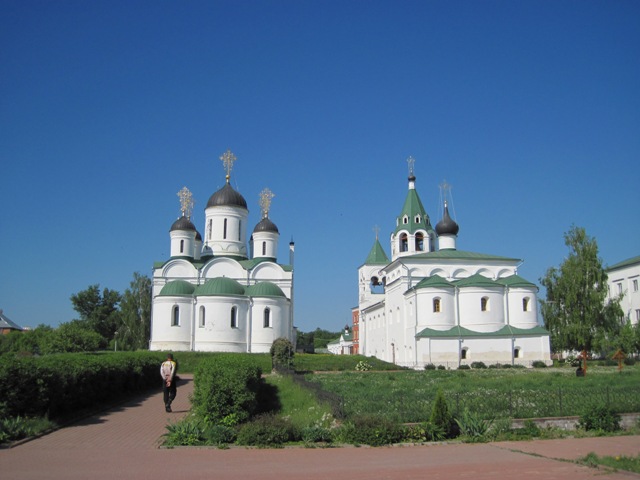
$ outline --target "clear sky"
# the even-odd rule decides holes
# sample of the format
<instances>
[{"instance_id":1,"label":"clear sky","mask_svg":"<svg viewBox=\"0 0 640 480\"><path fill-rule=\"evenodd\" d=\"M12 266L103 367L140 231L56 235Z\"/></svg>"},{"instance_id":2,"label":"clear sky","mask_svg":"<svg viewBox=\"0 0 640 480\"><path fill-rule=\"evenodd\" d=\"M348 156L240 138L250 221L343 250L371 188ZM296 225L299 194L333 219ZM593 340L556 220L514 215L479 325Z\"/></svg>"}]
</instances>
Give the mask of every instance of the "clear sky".
<instances>
[{"instance_id":1,"label":"clear sky","mask_svg":"<svg viewBox=\"0 0 640 480\"><path fill-rule=\"evenodd\" d=\"M459 223L458 249L524 259L519 274L534 283L568 254L562 236L575 223L597 240L604 263L610 265L640 254L640 2L575 0L333 1L268 0L216 1L57 1L3 0L0 4L0 175L3 196L0 211L0 310L22 326L55 325L77 317L68 297L94 284L124 292L136 271L150 276L153 262L169 258L169 228L181 212L177 192L186 185L196 200L193 223L204 232L204 208L210 195L225 184L220 155L229 148L237 155L231 182L249 203L251 229L259 220L258 193L267 186L275 193L270 216L281 231L279 261L288 264L288 242L295 240L295 325L305 332L318 327L336 331L350 321L350 309L357 304L357 271L374 243L376 224L385 250L407 192L407 156L415 157L416 186L434 226L440 218L439 186L445 179L452 187L454 219Z\"/></svg>"}]
</instances>

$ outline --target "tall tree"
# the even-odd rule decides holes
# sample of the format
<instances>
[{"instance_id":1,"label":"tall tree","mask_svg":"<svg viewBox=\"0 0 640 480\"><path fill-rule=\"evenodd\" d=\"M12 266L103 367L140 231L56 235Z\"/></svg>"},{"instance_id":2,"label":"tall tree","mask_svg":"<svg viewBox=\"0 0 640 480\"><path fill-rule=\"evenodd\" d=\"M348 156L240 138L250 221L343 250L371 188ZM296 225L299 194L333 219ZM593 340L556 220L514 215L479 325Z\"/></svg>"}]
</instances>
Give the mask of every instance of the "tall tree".
<instances>
[{"instance_id":1,"label":"tall tree","mask_svg":"<svg viewBox=\"0 0 640 480\"><path fill-rule=\"evenodd\" d=\"M606 273L598 254L598 247L595 239L587 235L584 228L573 226L564 235L565 245L570 249L570 253L558 268L552 267L547 270L546 275L539 280L546 289L546 300L540 300L545 326L551 333L552 350L557 351L570 350L591 352L598 338L612 334L620 330L623 313L619 305L619 298L607 301L608 286Z\"/></svg>"},{"instance_id":2,"label":"tall tree","mask_svg":"<svg viewBox=\"0 0 640 480\"><path fill-rule=\"evenodd\" d=\"M129 288L124 293L120 306L120 322L117 329L117 341L120 348L128 350L135 350L148 348L150 333L151 301L152 289L151 281L148 277L135 272Z\"/></svg>"},{"instance_id":3,"label":"tall tree","mask_svg":"<svg viewBox=\"0 0 640 480\"><path fill-rule=\"evenodd\" d=\"M74 310L79 313L81 321L85 322L90 329L98 333L108 341L113 339L117 326L119 313L118 304L121 300L121 296L117 291L106 288L101 292L98 284L95 284L80 292L71 296L71 300Z\"/></svg>"}]
</instances>

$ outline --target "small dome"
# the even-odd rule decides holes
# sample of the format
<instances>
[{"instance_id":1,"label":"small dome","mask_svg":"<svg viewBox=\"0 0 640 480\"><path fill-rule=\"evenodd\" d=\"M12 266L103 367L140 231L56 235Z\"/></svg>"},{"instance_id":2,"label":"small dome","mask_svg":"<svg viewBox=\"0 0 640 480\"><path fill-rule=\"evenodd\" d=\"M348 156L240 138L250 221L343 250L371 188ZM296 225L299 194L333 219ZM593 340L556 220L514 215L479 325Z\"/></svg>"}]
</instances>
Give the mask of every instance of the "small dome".
<instances>
[{"instance_id":1,"label":"small dome","mask_svg":"<svg viewBox=\"0 0 640 480\"><path fill-rule=\"evenodd\" d=\"M161 290L159 294L161 296L189 296L193 294L196 287L192 284L186 281L182 280L176 280L167 283Z\"/></svg>"},{"instance_id":2,"label":"small dome","mask_svg":"<svg viewBox=\"0 0 640 480\"><path fill-rule=\"evenodd\" d=\"M437 223L436 228L436 233L439 235L457 235L459 231L459 225L450 217L447 204L445 202L443 218Z\"/></svg>"},{"instance_id":3,"label":"small dome","mask_svg":"<svg viewBox=\"0 0 640 480\"><path fill-rule=\"evenodd\" d=\"M279 233L277 226L267 217L264 217L255 227L253 231L254 233L257 232L272 232Z\"/></svg>"},{"instance_id":4,"label":"small dome","mask_svg":"<svg viewBox=\"0 0 640 480\"><path fill-rule=\"evenodd\" d=\"M218 206L238 206L247 209L247 203L243 196L232 188L230 184L226 183L225 186L213 194L209 199L206 208Z\"/></svg>"},{"instance_id":5,"label":"small dome","mask_svg":"<svg viewBox=\"0 0 640 480\"><path fill-rule=\"evenodd\" d=\"M187 216L183 216L176 220L173 224L170 229L170 231L183 230L192 231L196 231L196 228Z\"/></svg>"},{"instance_id":6,"label":"small dome","mask_svg":"<svg viewBox=\"0 0 640 480\"><path fill-rule=\"evenodd\" d=\"M260 282L248 287L247 286L246 294L252 297L286 297L283 291L278 286L273 283L269 282Z\"/></svg>"},{"instance_id":7,"label":"small dome","mask_svg":"<svg viewBox=\"0 0 640 480\"><path fill-rule=\"evenodd\" d=\"M221 295L219 296L234 295L245 295L245 288L235 280L225 277L217 277L206 282L197 288L194 295L201 296L214 296Z\"/></svg>"}]
</instances>

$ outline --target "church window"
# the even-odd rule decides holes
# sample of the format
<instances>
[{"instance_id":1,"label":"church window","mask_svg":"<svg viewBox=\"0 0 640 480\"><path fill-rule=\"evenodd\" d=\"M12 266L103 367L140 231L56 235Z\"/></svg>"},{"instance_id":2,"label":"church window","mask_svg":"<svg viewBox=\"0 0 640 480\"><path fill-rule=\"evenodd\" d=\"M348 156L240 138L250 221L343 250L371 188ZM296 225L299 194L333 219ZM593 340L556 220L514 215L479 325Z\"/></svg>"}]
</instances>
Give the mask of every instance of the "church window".
<instances>
[{"instance_id":1,"label":"church window","mask_svg":"<svg viewBox=\"0 0 640 480\"><path fill-rule=\"evenodd\" d=\"M406 233L402 233L400 237L400 252L404 252L408 251L408 237Z\"/></svg>"},{"instance_id":2,"label":"church window","mask_svg":"<svg viewBox=\"0 0 640 480\"><path fill-rule=\"evenodd\" d=\"M262 242L262 254L263 256L266 255L266 242Z\"/></svg>"},{"instance_id":3,"label":"church window","mask_svg":"<svg viewBox=\"0 0 640 480\"><path fill-rule=\"evenodd\" d=\"M180 253L183 253L184 251L184 240L180 240Z\"/></svg>"},{"instance_id":4,"label":"church window","mask_svg":"<svg viewBox=\"0 0 640 480\"><path fill-rule=\"evenodd\" d=\"M212 220L210 219L208 223L208 227L207 236L208 239L211 240L212 234Z\"/></svg>"},{"instance_id":5,"label":"church window","mask_svg":"<svg viewBox=\"0 0 640 480\"><path fill-rule=\"evenodd\" d=\"M420 215L416 215L415 220L414 220L416 224L419 224L421 219Z\"/></svg>"},{"instance_id":6,"label":"church window","mask_svg":"<svg viewBox=\"0 0 640 480\"><path fill-rule=\"evenodd\" d=\"M179 326L179 308L177 305L173 307L172 311L172 315L171 326Z\"/></svg>"},{"instance_id":7,"label":"church window","mask_svg":"<svg viewBox=\"0 0 640 480\"><path fill-rule=\"evenodd\" d=\"M407 225L409 220L407 215L405 215L404 217L403 215L402 223Z\"/></svg>"},{"instance_id":8,"label":"church window","mask_svg":"<svg viewBox=\"0 0 640 480\"><path fill-rule=\"evenodd\" d=\"M234 305L231 309L230 324L231 328L236 328L238 327L237 318L237 307L235 306Z\"/></svg>"},{"instance_id":9,"label":"church window","mask_svg":"<svg viewBox=\"0 0 640 480\"><path fill-rule=\"evenodd\" d=\"M481 300L481 311L488 311L489 309L489 298L487 297L482 297Z\"/></svg>"},{"instance_id":10,"label":"church window","mask_svg":"<svg viewBox=\"0 0 640 480\"><path fill-rule=\"evenodd\" d=\"M238 241L241 241L241 220L239 220L238 227Z\"/></svg>"},{"instance_id":11,"label":"church window","mask_svg":"<svg viewBox=\"0 0 640 480\"><path fill-rule=\"evenodd\" d=\"M423 251L424 249L424 237L423 233L419 232L415 234L415 247L416 251Z\"/></svg>"},{"instance_id":12,"label":"church window","mask_svg":"<svg viewBox=\"0 0 640 480\"><path fill-rule=\"evenodd\" d=\"M439 313L441 310L441 299L439 298L434 298L433 301L433 312L435 313Z\"/></svg>"},{"instance_id":13,"label":"church window","mask_svg":"<svg viewBox=\"0 0 640 480\"><path fill-rule=\"evenodd\" d=\"M227 237L227 227L228 221L225 217L223 225L223 239L226 239Z\"/></svg>"},{"instance_id":14,"label":"church window","mask_svg":"<svg viewBox=\"0 0 640 480\"><path fill-rule=\"evenodd\" d=\"M530 301L529 297L524 297L523 300L523 311L525 312L529 311L530 307Z\"/></svg>"},{"instance_id":15,"label":"church window","mask_svg":"<svg viewBox=\"0 0 640 480\"><path fill-rule=\"evenodd\" d=\"M514 348L513 355L514 359L516 358L520 358L520 349L521 348L518 347Z\"/></svg>"},{"instance_id":16,"label":"church window","mask_svg":"<svg viewBox=\"0 0 640 480\"><path fill-rule=\"evenodd\" d=\"M205 326L205 308L204 306L200 306L199 313L199 327L202 328Z\"/></svg>"},{"instance_id":17,"label":"church window","mask_svg":"<svg viewBox=\"0 0 640 480\"><path fill-rule=\"evenodd\" d=\"M638 279L634 279L633 282L633 291L636 292L638 291Z\"/></svg>"},{"instance_id":18,"label":"church window","mask_svg":"<svg viewBox=\"0 0 640 480\"><path fill-rule=\"evenodd\" d=\"M468 350L466 347L462 349L460 353L460 359L462 360L466 360L468 358L467 354Z\"/></svg>"},{"instance_id":19,"label":"church window","mask_svg":"<svg viewBox=\"0 0 640 480\"><path fill-rule=\"evenodd\" d=\"M271 319L270 310L269 308L265 308L264 310L263 319L263 324L264 328L268 328L271 327Z\"/></svg>"}]
</instances>

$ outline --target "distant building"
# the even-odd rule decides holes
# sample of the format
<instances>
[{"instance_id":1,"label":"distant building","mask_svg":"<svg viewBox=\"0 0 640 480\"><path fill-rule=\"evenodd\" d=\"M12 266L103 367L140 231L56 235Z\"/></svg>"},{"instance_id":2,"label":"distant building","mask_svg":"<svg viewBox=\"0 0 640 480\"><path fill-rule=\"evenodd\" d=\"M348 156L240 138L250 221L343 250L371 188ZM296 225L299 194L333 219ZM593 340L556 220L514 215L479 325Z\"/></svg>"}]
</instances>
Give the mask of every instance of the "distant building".
<instances>
[{"instance_id":1,"label":"distant building","mask_svg":"<svg viewBox=\"0 0 640 480\"><path fill-rule=\"evenodd\" d=\"M408 193L390 236L391 260L386 254L377 236L369 253L358 272L358 312L351 313L359 322L358 350L360 354L371 356L403 366L421 368L428 364L443 365L451 368L475 362L530 365L534 360L551 364L549 333L538 322L537 286L516 274L521 259L457 250L459 226L450 216L447 203L447 185L445 191L442 217L434 228L415 187L416 179L413 170L413 160L409 159Z\"/></svg>"},{"instance_id":2,"label":"distant building","mask_svg":"<svg viewBox=\"0 0 640 480\"><path fill-rule=\"evenodd\" d=\"M248 210L246 199L230 185L230 172L236 157L228 150L221 158L227 172L225 185L210 196L205 209L204 239L191 220L193 201L187 187L179 192L182 215L174 222L169 231L171 256L168 260L156 263L153 269L152 310L150 350L245 352L268 353L274 340L283 337L295 344L295 334L293 324L293 240L289 246L289 264L277 263L279 231L268 215L273 195L267 188L260 193L261 219L252 231L247 249Z\"/></svg>"},{"instance_id":3,"label":"distant building","mask_svg":"<svg viewBox=\"0 0 640 480\"><path fill-rule=\"evenodd\" d=\"M621 294L623 295L621 303L621 307L626 317L630 320L632 324L637 324L640 320L640 294L639 290L640 272L640 255L612 265L605 270L608 276L609 297L611 298Z\"/></svg>"},{"instance_id":4,"label":"distant building","mask_svg":"<svg viewBox=\"0 0 640 480\"><path fill-rule=\"evenodd\" d=\"M0 309L0 334L7 334L13 331L23 331L24 329L11 320L4 314L3 310Z\"/></svg>"},{"instance_id":5,"label":"distant building","mask_svg":"<svg viewBox=\"0 0 640 480\"><path fill-rule=\"evenodd\" d=\"M353 335L351 331L347 325L344 330L341 334L339 338L331 342L329 342L327 346L328 352L332 354L345 355L355 354L354 349L354 342Z\"/></svg>"}]
</instances>

